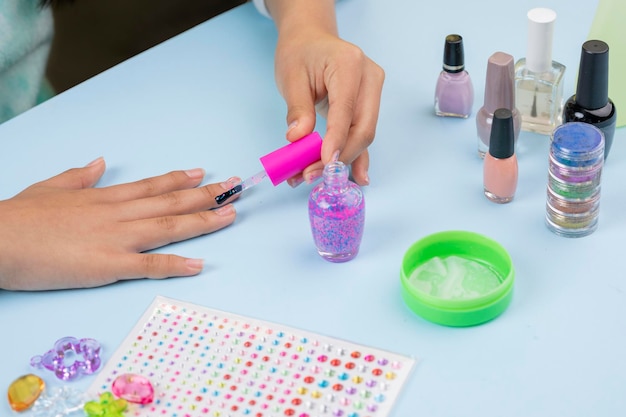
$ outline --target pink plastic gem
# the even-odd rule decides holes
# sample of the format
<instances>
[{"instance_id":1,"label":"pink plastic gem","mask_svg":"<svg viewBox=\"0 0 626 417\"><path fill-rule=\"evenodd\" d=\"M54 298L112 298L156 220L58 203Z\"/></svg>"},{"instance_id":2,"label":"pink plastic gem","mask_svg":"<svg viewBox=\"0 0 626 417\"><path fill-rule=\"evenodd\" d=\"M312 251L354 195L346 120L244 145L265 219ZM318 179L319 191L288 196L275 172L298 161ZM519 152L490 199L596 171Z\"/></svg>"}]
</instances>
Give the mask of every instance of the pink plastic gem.
<instances>
[{"instance_id":1,"label":"pink plastic gem","mask_svg":"<svg viewBox=\"0 0 626 417\"><path fill-rule=\"evenodd\" d=\"M148 379L143 376L135 374L124 374L117 377L114 381L111 388L114 395L129 402L140 404L148 404L154 401L154 388Z\"/></svg>"}]
</instances>

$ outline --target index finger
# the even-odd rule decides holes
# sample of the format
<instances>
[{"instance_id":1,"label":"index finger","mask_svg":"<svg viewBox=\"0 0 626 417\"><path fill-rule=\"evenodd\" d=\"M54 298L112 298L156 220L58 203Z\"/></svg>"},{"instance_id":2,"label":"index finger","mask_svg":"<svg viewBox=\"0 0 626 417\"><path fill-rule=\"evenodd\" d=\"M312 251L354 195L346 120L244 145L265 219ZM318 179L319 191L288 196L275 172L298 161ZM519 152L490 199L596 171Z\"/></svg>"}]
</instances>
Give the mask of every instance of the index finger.
<instances>
[{"instance_id":1,"label":"index finger","mask_svg":"<svg viewBox=\"0 0 626 417\"><path fill-rule=\"evenodd\" d=\"M344 65L340 65L327 81L328 101L328 107L327 128L322 148L322 160L326 165L331 159L333 154L338 150L343 151L346 145L348 139L348 135L354 119L361 82L361 74L353 59L351 59Z\"/></svg>"}]
</instances>

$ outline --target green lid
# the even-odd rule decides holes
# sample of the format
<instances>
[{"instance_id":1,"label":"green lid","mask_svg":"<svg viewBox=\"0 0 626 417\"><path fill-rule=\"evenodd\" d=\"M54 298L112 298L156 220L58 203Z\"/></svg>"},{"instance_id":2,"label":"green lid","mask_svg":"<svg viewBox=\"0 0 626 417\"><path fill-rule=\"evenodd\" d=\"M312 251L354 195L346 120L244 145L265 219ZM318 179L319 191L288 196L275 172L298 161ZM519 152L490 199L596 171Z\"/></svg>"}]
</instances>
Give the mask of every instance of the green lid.
<instances>
[{"instance_id":1,"label":"green lid","mask_svg":"<svg viewBox=\"0 0 626 417\"><path fill-rule=\"evenodd\" d=\"M447 231L430 235L413 244L407 251L402 261L401 278L403 300L415 313L428 320L443 325L460 327L476 325L489 321L501 314L508 306L512 297L514 278L514 270L510 256L500 244L482 235L466 231Z\"/></svg>"}]
</instances>

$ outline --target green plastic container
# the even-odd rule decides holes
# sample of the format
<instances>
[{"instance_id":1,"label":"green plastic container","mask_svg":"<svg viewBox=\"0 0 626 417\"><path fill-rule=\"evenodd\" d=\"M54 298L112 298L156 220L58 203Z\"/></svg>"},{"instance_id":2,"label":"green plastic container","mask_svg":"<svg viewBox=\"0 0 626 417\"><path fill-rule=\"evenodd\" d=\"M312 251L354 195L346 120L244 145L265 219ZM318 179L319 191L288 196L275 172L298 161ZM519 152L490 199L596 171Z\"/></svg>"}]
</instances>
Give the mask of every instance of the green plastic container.
<instances>
[{"instance_id":1,"label":"green plastic container","mask_svg":"<svg viewBox=\"0 0 626 417\"><path fill-rule=\"evenodd\" d=\"M495 318L505 311L512 298L515 273L511 258L505 249L498 243L482 235L466 231L447 231L430 235L413 244L407 251L402 261L401 278L402 296L408 307L418 315L432 322L447 326L462 327L482 324ZM448 270L442 269L437 272L420 271L424 263L444 265L452 257L471 264L464 271L460 279L455 277L459 275L453 271L452 286L445 275ZM445 287L447 291L434 291L438 286Z\"/></svg>"}]
</instances>

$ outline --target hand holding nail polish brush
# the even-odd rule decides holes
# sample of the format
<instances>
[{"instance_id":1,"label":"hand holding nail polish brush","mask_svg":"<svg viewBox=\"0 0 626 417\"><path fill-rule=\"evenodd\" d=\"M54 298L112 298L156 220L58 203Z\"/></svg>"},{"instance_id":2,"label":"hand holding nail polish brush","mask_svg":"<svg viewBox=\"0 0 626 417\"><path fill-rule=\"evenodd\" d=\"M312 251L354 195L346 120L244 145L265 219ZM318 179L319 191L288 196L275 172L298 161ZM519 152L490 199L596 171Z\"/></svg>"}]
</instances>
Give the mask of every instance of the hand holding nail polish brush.
<instances>
[{"instance_id":1,"label":"hand holding nail polish brush","mask_svg":"<svg viewBox=\"0 0 626 417\"><path fill-rule=\"evenodd\" d=\"M243 181L229 190L214 198L218 204L222 204L230 197L239 193L261 182L265 177L269 177L271 183L275 186L301 172L308 166L320 160L321 156L322 139L318 132L314 132L294 142L288 144L260 158L260 161L263 166L263 170Z\"/></svg>"}]
</instances>

